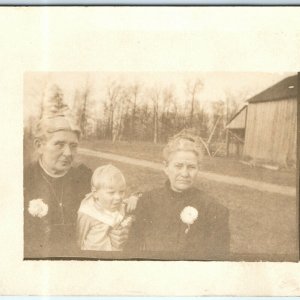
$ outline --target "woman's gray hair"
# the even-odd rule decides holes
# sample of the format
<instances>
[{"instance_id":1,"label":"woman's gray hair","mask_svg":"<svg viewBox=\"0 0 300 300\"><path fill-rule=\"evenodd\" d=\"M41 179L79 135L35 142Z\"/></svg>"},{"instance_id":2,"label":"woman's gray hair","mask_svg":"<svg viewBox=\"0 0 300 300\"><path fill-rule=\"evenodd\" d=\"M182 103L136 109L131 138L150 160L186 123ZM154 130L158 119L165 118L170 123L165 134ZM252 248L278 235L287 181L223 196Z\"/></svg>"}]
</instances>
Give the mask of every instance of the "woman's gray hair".
<instances>
[{"instance_id":1,"label":"woman's gray hair","mask_svg":"<svg viewBox=\"0 0 300 300\"><path fill-rule=\"evenodd\" d=\"M198 162L201 161L204 155L203 145L202 145L200 137L197 136L193 134L182 132L181 132L170 138L168 143L163 150L163 157L167 162L169 158L172 153L179 151L190 151L195 153L198 159Z\"/></svg>"}]
</instances>

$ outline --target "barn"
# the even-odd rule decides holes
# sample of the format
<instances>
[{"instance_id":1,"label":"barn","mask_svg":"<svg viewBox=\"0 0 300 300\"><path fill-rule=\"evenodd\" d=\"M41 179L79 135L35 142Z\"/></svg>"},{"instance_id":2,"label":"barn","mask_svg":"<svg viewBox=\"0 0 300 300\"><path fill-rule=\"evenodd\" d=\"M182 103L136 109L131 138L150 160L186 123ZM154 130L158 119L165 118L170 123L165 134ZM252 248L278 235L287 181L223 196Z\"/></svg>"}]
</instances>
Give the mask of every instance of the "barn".
<instances>
[{"instance_id":1,"label":"barn","mask_svg":"<svg viewBox=\"0 0 300 300\"><path fill-rule=\"evenodd\" d=\"M245 134L247 115L247 105L244 105L232 118L229 122L226 127L227 129L227 156L229 155L241 157L243 154L244 142L245 138Z\"/></svg>"},{"instance_id":2,"label":"barn","mask_svg":"<svg viewBox=\"0 0 300 300\"><path fill-rule=\"evenodd\" d=\"M256 95L248 100L246 105L231 119L227 125L228 138L227 149L229 154L241 156L245 159L254 161L257 163L267 163L280 166L296 166L297 132L297 108L298 86L298 77L295 75L286 78L276 84Z\"/></svg>"}]
</instances>

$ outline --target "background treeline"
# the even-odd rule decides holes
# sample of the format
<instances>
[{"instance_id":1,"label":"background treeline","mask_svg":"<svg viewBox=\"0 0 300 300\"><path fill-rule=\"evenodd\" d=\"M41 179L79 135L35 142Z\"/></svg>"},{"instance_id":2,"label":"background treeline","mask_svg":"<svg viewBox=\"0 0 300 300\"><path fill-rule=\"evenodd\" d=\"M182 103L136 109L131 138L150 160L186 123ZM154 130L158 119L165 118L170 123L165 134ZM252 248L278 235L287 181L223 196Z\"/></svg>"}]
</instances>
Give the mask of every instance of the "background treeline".
<instances>
[{"instance_id":1,"label":"background treeline","mask_svg":"<svg viewBox=\"0 0 300 300\"><path fill-rule=\"evenodd\" d=\"M202 102L201 95L206 82L198 78L191 79L183 83L184 89L179 93L175 85L159 85L147 86L143 81L127 82L115 79L108 80L101 88L101 92L96 93L97 88L88 77L80 87L74 86L74 92L67 103L81 128L83 139L107 139L113 142L120 141L144 141L156 143L165 143L169 137L184 129L190 130L200 136L209 155L212 155L218 151L222 151L221 145L225 143L225 127L227 122L237 111L240 103L247 98L245 93L234 94L226 91L224 99L212 99ZM64 105L65 99L63 90L59 84L51 84L44 80L26 88L27 94L36 99L38 104L35 110L25 121L25 136L31 136L35 121L44 115L56 105Z\"/></svg>"}]
</instances>

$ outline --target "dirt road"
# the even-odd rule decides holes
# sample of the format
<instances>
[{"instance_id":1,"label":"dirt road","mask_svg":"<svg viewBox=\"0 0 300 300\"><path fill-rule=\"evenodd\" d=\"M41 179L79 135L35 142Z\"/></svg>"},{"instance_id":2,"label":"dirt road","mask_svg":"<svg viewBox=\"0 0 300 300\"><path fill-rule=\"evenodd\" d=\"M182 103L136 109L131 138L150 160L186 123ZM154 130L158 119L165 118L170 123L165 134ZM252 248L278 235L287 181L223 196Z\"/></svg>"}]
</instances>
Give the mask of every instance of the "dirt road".
<instances>
[{"instance_id":1,"label":"dirt road","mask_svg":"<svg viewBox=\"0 0 300 300\"><path fill-rule=\"evenodd\" d=\"M198 175L200 179L201 177L210 180L224 183L234 185L244 186L253 189L265 192L276 193L294 197L296 196L296 187L283 186L264 182L251 180L249 179L218 174L216 173L206 172L200 171ZM79 148L78 151L79 154L107 159L138 166L143 167L149 168L157 170L162 170L163 168L162 164L140 159L136 159L124 156L83 148Z\"/></svg>"}]
</instances>

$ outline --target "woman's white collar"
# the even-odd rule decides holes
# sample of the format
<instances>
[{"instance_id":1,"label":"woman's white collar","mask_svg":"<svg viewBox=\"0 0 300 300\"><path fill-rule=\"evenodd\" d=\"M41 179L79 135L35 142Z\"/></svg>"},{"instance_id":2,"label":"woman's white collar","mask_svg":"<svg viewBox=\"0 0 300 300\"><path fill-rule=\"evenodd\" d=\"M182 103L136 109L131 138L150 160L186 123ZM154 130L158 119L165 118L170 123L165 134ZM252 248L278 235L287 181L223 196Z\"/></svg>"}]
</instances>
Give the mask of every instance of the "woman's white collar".
<instances>
[{"instance_id":1,"label":"woman's white collar","mask_svg":"<svg viewBox=\"0 0 300 300\"><path fill-rule=\"evenodd\" d=\"M58 175L51 173L45 168L41 159L40 157L39 162L39 164L42 169L43 169L45 173L51 177L55 178L59 178L64 176L67 172L67 170L65 173Z\"/></svg>"}]
</instances>

